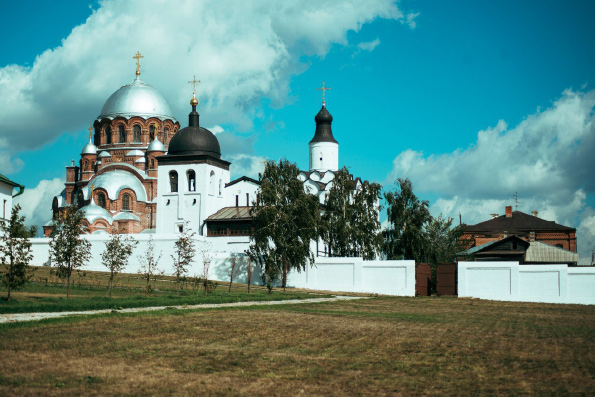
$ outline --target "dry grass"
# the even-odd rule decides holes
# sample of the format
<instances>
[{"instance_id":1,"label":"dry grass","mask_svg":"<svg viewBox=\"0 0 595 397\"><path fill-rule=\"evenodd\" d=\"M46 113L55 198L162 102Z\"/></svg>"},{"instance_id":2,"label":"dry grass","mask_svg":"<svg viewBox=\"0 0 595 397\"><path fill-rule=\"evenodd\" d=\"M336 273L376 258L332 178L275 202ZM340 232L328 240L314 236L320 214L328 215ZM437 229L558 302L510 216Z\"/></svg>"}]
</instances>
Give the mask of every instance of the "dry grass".
<instances>
[{"instance_id":1,"label":"dry grass","mask_svg":"<svg viewBox=\"0 0 595 397\"><path fill-rule=\"evenodd\" d=\"M0 394L86 395L90 394L271 395L380 395L569 394L592 394L595 387L595 307L589 306L491 302L448 298L378 298L358 301L220 310L122 316L117 314L83 319L53 321L42 324L0 327Z\"/></svg>"}]
</instances>

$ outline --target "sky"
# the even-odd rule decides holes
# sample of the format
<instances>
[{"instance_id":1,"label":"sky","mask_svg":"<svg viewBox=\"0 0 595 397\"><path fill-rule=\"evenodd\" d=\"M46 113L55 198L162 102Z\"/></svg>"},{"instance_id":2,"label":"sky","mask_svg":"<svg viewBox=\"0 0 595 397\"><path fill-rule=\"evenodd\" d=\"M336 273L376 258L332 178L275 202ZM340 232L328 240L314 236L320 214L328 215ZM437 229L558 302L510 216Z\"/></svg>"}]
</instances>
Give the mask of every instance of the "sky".
<instances>
[{"instance_id":1,"label":"sky","mask_svg":"<svg viewBox=\"0 0 595 397\"><path fill-rule=\"evenodd\" d=\"M136 50L142 52L141 77L166 97L182 127L186 125L192 88L187 82L197 75L200 123L218 134L223 158L232 162L232 177L257 176L265 159L286 158L306 170L308 163L308 143L315 131L314 117L321 105L320 87L325 80L327 108L333 116L333 134L339 142L340 163L357 176L383 184L385 192L394 189L397 178L410 178L416 195L429 201L433 215L442 214L472 224L489 219L492 213L502 214L516 192L520 212L539 211L540 217L576 228L581 263L589 263L595 240L595 26L595 1L435 1L341 0L163 1L159 0L69 1L0 1L0 173L26 186L26 192L17 199L30 223L43 225L51 216L51 198L62 190L66 167L88 140L88 130L111 93L134 79Z\"/></svg>"}]
</instances>

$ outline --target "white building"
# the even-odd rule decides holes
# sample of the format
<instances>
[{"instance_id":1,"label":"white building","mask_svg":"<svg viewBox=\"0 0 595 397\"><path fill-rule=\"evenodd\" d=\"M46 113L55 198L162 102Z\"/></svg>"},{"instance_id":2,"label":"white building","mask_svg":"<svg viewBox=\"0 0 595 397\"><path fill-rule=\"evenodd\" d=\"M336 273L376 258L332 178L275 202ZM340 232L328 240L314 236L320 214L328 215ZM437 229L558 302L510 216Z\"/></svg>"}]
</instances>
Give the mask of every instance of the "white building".
<instances>
[{"instance_id":1,"label":"white building","mask_svg":"<svg viewBox=\"0 0 595 397\"><path fill-rule=\"evenodd\" d=\"M4 175L0 174L0 203L2 206L1 221L9 219L11 214L13 202L13 198L23 193L24 191L24 186L20 185L19 184L8 179ZM17 193L13 195L13 192L16 187L20 190Z\"/></svg>"}]
</instances>

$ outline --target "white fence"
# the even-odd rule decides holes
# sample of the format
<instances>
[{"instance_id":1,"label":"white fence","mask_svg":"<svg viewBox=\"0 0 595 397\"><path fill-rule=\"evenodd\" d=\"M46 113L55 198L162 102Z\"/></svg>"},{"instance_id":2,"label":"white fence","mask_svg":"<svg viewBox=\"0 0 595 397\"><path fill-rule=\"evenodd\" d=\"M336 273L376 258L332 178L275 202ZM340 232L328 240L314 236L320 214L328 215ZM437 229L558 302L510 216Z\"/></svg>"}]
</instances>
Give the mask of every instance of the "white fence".
<instances>
[{"instance_id":1,"label":"white fence","mask_svg":"<svg viewBox=\"0 0 595 397\"><path fill-rule=\"evenodd\" d=\"M565 265L521 265L517 262L458 262L458 296L507 301L519 301L553 303L566 303L595 304L595 267L569 267Z\"/></svg>"},{"instance_id":2,"label":"white fence","mask_svg":"<svg viewBox=\"0 0 595 397\"><path fill-rule=\"evenodd\" d=\"M316 290L374 293L405 296L415 296L415 261L365 261L360 258L326 258L316 258L315 266L309 267L301 273L293 272L288 275L288 286ZM234 282L247 283L247 260L242 253L250 246L248 237L222 238L209 238L195 236L196 255L188 273L191 276L203 276L203 250L212 260L209 269L209 279L219 281L229 281L232 257L238 258L238 268L234 275ZM155 255L162 255L158 268L165 274L173 274L173 264L174 244L178 237L177 235L152 235L155 248ZM92 245L91 251L92 257L88 265L81 270L108 271L101 263L101 254L105 249L105 243L110 237L103 235L90 235L85 237ZM131 257L129 266L123 270L127 273L137 273L141 267L141 257L146 250L150 234L137 234L132 236L138 243ZM31 239L34 258L32 264L36 266L42 266L49 263L49 238ZM260 267L253 269L252 284L262 284Z\"/></svg>"},{"instance_id":3,"label":"white fence","mask_svg":"<svg viewBox=\"0 0 595 397\"><path fill-rule=\"evenodd\" d=\"M288 278L288 286L318 290L376 293L381 294L403 296L415 296L415 262L411 260L389 261L365 261L361 258L354 258L318 257L315 262L315 266L311 267L300 273L291 273Z\"/></svg>"}]
</instances>

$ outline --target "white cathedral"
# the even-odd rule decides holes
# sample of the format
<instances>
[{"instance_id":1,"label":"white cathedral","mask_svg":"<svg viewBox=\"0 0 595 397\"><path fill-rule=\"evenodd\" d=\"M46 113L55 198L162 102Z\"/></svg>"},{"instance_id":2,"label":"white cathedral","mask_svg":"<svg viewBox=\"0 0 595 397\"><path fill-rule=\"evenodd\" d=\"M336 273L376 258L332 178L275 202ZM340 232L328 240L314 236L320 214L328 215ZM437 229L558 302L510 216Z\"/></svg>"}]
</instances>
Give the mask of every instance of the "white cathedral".
<instances>
[{"instance_id":1,"label":"white cathedral","mask_svg":"<svg viewBox=\"0 0 595 397\"><path fill-rule=\"evenodd\" d=\"M165 98L154 88L140 80L139 53L135 80L114 92L107 100L89 133L94 133L82 150L78 164L73 160L66 170L67 178L64 190L53 199L52 208L55 216L66 207L77 204L85 214L84 225L90 234L125 233L144 233L169 234L182 233L187 226L200 235L210 237L249 236L251 231L250 209L259 188L259 181L246 176L230 181L230 163L222 158L218 139L212 132L201 126L197 108L198 102L194 93L190 103L192 110L189 115L188 126L181 128ZM317 195L323 204L339 165L339 146L332 133L332 117L326 108L323 95L322 107L315 117L316 127L314 136L309 143L309 170L301 172L299 176L307 192ZM44 226L45 235L50 236L51 221ZM356 186L362 183L358 177Z\"/></svg>"}]
</instances>

